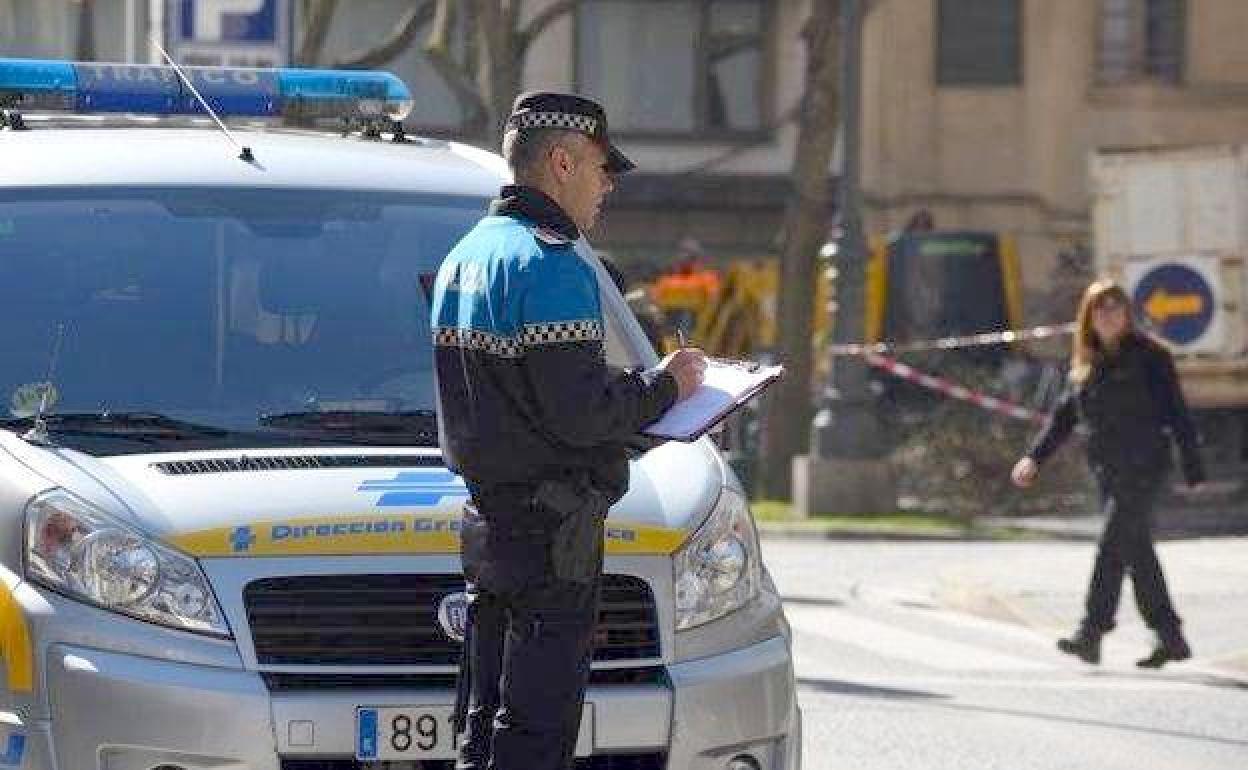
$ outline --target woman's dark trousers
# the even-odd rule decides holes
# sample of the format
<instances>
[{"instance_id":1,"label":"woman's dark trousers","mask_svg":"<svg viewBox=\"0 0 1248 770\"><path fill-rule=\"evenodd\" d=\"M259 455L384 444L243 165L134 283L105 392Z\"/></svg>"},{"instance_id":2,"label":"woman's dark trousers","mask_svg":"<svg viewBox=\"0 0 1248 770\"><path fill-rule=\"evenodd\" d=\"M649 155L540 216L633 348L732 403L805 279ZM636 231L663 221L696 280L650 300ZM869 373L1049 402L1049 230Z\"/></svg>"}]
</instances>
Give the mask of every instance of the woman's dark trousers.
<instances>
[{"instance_id":1,"label":"woman's dark trousers","mask_svg":"<svg viewBox=\"0 0 1248 770\"><path fill-rule=\"evenodd\" d=\"M1164 638L1178 633L1180 620L1174 609L1154 545L1152 529L1153 510L1169 476L1164 468L1142 468L1126 472L1104 469L1097 471L1107 522L1100 541L1086 599L1086 614L1082 625L1087 633L1098 636L1113 629L1124 576L1130 572L1137 606L1146 624Z\"/></svg>"}]
</instances>

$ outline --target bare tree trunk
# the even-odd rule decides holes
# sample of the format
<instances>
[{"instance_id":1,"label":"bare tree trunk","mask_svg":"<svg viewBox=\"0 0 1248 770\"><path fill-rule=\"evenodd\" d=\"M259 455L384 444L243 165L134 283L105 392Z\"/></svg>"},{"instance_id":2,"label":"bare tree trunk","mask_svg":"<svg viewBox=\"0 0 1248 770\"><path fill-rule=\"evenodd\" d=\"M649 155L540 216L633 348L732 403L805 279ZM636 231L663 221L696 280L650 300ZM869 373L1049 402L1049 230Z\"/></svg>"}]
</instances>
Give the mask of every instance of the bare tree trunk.
<instances>
[{"instance_id":1,"label":"bare tree trunk","mask_svg":"<svg viewBox=\"0 0 1248 770\"><path fill-rule=\"evenodd\" d=\"M303 17L305 21L302 32L300 49L296 53L294 62L297 66L312 67L319 65L323 52L324 46L339 0L303 0Z\"/></svg>"},{"instance_id":2,"label":"bare tree trunk","mask_svg":"<svg viewBox=\"0 0 1248 770\"><path fill-rule=\"evenodd\" d=\"M471 48L461 62L454 55L451 42L452 30L457 25L457 13L468 13L468 21L475 24L474 8L450 0L438 0L437 8L424 49L429 62L455 96L462 110L461 130L470 135L482 135L487 132L488 116L489 111L480 93L471 57L473 52Z\"/></svg>"},{"instance_id":3,"label":"bare tree trunk","mask_svg":"<svg viewBox=\"0 0 1248 770\"><path fill-rule=\"evenodd\" d=\"M478 43L484 66L479 78L483 99L489 110L487 139L493 147L498 147L501 142L503 123L522 87L524 65L530 48L551 25L574 10L584 0L559 0L546 6L523 27L519 24L521 4L518 0L475 0L478 29Z\"/></svg>"},{"instance_id":4,"label":"bare tree trunk","mask_svg":"<svg viewBox=\"0 0 1248 770\"><path fill-rule=\"evenodd\" d=\"M94 29L95 0L76 0L77 10L77 41L75 57L77 61L93 61L97 58Z\"/></svg>"},{"instance_id":5,"label":"bare tree trunk","mask_svg":"<svg viewBox=\"0 0 1248 770\"><path fill-rule=\"evenodd\" d=\"M837 56L839 0L816 0L803 32L807 48L805 88L792 174L794 190L786 217L778 298L778 343L787 374L767 403L766 433L763 444L763 484L766 495L784 499L791 497L791 458L808 450L813 407L812 390L813 331L812 327L818 250L827 237L830 224L829 167L839 127L839 104Z\"/></svg>"},{"instance_id":6,"label":"bare tree trunk","mask_svg":"<svg viewBox=\"0 0 1248 770\"><path fill-rule=\"evenodd\" d=\"M479 78L483 100L489 110L486 138L489 145L496 148L501 142L502 124L520 87L522 60L517 58L518 35L517 30L519 5L511 0L476 0L479 44L483 67Z\"/></svg>"}]
</instances>

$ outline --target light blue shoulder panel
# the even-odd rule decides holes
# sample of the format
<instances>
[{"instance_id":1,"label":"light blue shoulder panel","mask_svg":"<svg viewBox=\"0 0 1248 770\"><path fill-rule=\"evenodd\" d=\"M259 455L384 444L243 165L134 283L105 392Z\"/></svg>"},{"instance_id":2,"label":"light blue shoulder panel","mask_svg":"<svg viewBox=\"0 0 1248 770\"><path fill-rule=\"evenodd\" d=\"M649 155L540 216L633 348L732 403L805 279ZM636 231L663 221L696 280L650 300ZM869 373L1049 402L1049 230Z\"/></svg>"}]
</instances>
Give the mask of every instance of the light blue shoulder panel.
<instances>
[{"instance_id":1,"label":"light blue shoulder panel","mask_svg":"<svg viewBox=\"0 0 1248 770\"><path fill-rule=\"evenodd\" d=\"M526 347L536 344L602 339L602 320L596 279L590 267L581 260L570 243L535 236L532 225L512 218L496 216L483 219L450 253L437 274L432 303L432 321L436 344L474 348L509 357L522 356Z\"/></svg>"}]
</instances>

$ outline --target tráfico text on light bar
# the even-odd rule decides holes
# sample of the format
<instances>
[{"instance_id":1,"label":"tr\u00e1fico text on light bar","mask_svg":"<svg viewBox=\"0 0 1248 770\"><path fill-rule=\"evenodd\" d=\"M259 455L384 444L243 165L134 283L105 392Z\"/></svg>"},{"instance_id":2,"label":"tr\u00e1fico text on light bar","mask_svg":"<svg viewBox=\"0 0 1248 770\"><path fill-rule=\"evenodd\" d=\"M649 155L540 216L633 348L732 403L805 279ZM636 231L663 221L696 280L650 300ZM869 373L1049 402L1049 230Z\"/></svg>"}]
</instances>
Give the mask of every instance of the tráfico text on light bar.
<instances>
[{"instance_id":1,"label":"tr\u00e1fico text on light bar","mask_svg":"<svg viewBox=\"0 0 1248 770\"><path fill-rule=\"evenodd\" d=\"M217 67L181 67L183 71L214 111L225 117L278 117L303 119L355 117L403 120L412 109L412 98L403 81L391 73L374 71ZM85 113L131 113L157 115L204 115L204 109L170 66L19 59L0 59L0 106Z\"/></svg>"}]
</instances>

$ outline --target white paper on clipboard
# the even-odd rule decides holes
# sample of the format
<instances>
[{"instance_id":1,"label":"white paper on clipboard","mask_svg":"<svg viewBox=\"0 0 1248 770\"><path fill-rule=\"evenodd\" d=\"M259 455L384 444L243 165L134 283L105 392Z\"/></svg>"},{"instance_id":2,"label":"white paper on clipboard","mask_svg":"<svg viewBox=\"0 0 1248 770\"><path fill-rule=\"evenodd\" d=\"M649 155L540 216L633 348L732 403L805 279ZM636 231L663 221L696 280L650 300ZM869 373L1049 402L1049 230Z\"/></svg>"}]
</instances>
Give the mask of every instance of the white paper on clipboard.
<instances>
[{"instance_id":1,"label":"white paper on clipboard","mask_svg":"<svg viewBox=\"0 0 1248 770\"><path fill-rule=\"evenodd\" d=\"M692 442L723 419L740 405L752 398L778 379L783 373L783 366L764 367L750 362L709 359L702 383L689 398L678 402L656 421L642 430L644 434L652 437Z\"/></svg>"}]
</instances>

